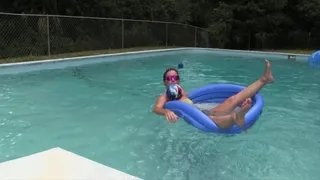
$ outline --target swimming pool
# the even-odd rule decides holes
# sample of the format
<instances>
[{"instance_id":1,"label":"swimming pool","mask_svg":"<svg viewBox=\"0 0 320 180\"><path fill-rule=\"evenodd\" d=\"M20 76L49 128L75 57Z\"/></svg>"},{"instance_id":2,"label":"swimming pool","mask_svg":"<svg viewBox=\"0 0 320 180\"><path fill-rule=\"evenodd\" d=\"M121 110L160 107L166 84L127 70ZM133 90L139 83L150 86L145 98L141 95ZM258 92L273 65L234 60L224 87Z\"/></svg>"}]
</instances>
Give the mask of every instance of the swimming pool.
<instances>
[{"instance_id":1,"label":"swimming pool","mask_svg":"<svg viewBox=\"0 0 320 180\"><path fill-rule=\"evenodd\" d=\"M49 68L56 65L44 65L48 69L13 74L3 73L0 79L1 90L0 127L0 161L9 160L55 147L60 147L96 161L144 179L291 179L313 179L319 176L320 150L319 130L320 126L320 93L319 70L309 68L306 63L286 61L285 57L269 54L257 55L233 53L218 53L218 51L200 50L181 50L176 52L162 53L152 56L142 56L134 60L116 61L94 64L79 63L69 67L54 69ZM247 86L263 73L265 56L272 63L275 83L264 88L261 92L265 100L264 112L255 125L246 132L235 136L225 136L203 133L181 120L175 124L167 123L163 117L152 114L152 107L158 95L165 90L161 81L163 70L170 66L175 66L183 60L184 67L180 72L182 76L181 84L186 89L191 90L210 83L234 83ZM34 69L31 65L19 70ZM2 72L14 72L4 68Z\"/></svg>"}]
</instances>

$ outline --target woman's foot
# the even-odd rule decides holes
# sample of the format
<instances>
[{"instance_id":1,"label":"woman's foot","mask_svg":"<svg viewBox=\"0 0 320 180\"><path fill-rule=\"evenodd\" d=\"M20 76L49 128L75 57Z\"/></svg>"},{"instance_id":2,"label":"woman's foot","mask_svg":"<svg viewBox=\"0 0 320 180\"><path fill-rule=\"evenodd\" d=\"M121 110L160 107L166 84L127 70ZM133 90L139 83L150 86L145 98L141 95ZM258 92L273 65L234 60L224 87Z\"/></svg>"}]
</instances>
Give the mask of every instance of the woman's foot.
<instances>
[{"instance_id":1,"label":"woman's foot","mask_svg":"<svg viewBox=\"0 0 320 180\"><path fill-rule=\"evenodd\" d=\"M244 102L243 101L240 107L242 107L246 105L247 104L252 104L252 99L251 98L247 98Z\"/></svg>"},{"instance_id":2,"label":"woman's foot","mask_svg":"<svg viewBox=\"0 0 320 180\"><path fill-rule=\"evenodd\" d=\"M272 83L274 82L274 78L272 74L271 67L271 65L269 61L267 60L265 60L266 64L265 69L265 71L263 75L260 79L261 82L263 82L263 84L267 84Z\"/></svg>"},{"instance_id":3,"label":"woman's foot","mask_svg":"<svg viewBox=\"0 0 320 180\"><path fill-rule=\"evenodd\" d=\"M234 117L234 123L241 128L244 126L245 122L245 114L248 112L252 105L251 102L253 101L248 100L248 101L246 100L241 108L238 112L234 113L235 114Z\"/></svg>"}]
</instances>

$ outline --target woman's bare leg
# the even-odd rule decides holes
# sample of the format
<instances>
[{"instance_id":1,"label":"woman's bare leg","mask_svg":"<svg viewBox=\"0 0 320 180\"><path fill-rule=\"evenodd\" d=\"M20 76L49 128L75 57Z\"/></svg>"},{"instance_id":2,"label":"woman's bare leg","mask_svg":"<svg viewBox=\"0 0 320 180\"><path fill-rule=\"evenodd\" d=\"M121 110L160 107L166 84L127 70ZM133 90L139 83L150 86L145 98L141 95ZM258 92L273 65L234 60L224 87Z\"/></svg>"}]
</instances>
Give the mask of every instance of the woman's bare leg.
<instances>
[{"instance_id":1,"label":"woman's bare leg","mask_svg":"<svg viewBox=\"0 0 320 180\"><path fill-rule=\"evenodd\" d=\"M233 113L229 115L219 116L209 116L214 123L220 128L225 129L227 129L231 127L236 124L238 126L241 128L244 126L245 122L245 115L251 107L251 103L246 103L248 104L244 104L238 112Z\"/></svg>"},{"instance_id":2,"label":"woman's bare leg","mask_svg":"<svg viewBox=\"0 0 320 180\"><path fill-rule=\"evenodd\" d=\"M237 94L229 98L225 101L216 107L215 107L213 111L217 114L223 115L231 113L236 107L239 104L243 102L247 99L252 97L264 86L268 84L273 83L274 79L274 78L271 71L271 65L269 61L265 59L266 64L264 73L261 78L256 81L241 91Z\"/></svg>"}]
</instances>

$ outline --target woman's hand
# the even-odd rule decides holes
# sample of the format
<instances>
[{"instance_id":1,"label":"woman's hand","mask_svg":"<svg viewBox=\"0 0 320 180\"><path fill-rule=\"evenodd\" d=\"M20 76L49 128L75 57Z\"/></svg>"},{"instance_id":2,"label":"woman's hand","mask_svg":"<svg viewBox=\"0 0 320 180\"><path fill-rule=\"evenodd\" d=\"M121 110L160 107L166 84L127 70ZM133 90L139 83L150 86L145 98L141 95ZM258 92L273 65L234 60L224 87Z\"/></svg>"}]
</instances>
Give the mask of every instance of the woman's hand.
<instances>
[{"instance_id":1,"label":"woman's hand","mask_svg":"<svg viewBox=\"0 0 320 180\"><path fill-rule=\"evenodd\" d=\"M176 122L178 120L178 116L173 112L169 110L166 110L165 115L166 119L170 122Z\"/></svg>"}]
</instances>

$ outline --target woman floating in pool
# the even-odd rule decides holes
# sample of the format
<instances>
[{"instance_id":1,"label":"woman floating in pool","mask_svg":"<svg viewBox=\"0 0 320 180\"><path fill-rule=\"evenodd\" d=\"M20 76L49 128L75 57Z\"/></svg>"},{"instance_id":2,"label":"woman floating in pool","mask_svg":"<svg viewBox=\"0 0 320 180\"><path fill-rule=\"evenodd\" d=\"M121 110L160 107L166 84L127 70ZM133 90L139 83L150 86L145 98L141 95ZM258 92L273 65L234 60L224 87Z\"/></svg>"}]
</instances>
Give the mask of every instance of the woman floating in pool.
<instances>
[{"instance_id":1,"label":"woman floating in pool","mask_svg":"<svg viewBox=\"0 0 320 180\"><path fill-rule=\"evenodd\" d=\"M245 122L245 115L251 107L252 103L251 97L252 97L264 86L268 84L273 83L274 79L271 70L271 65L269 61L265 59L265 70L263 75L256 81L235 95L227 99L222 103L208 111L207 112L203 111L206 115L208 115L213 122L220 128L226 129L231 127L235 125L239 126L240 128L244 126ZM153 112L160 115L164 115L168 121L172 122L176 122L178 120L178 116L173 112L167 109L164 109L164 104L170 100L166 94L166 93L159 96L154 107ZM171 84L179 84L179 75L178 71L174 68L169 68L164 72L163 77L163 81L165 86L167 87ZM182 95L179 100L183 101L187 103L194 104L188 97L187 92L183 91ZM241 105L240 111L233 112L240 103Z\"/></svg>"}]
</instances>

